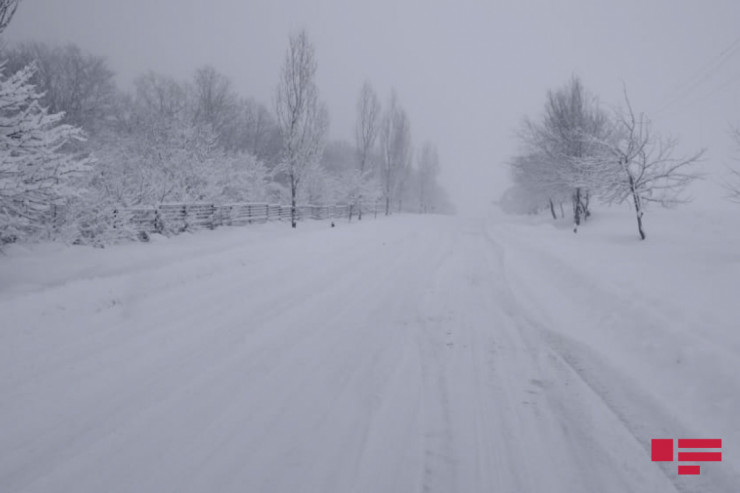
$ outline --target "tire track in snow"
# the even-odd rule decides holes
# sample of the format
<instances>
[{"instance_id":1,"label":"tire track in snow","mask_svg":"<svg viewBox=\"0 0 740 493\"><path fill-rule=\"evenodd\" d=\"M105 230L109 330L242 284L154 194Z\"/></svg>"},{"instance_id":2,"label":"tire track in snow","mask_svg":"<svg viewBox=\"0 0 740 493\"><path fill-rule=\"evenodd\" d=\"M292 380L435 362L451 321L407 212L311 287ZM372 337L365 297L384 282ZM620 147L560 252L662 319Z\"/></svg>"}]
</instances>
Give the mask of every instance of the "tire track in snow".
<instances>
[{"instance_id":1,"label":"tire track in snow","mask_svg":"<svg viewBox=\"0 0 740 493\"><path fill-rule=\"evenodd\" d=\"M522 245L503 247L486 231L486 238L497 255L507 287L506 297L516 313L521 328L532 339L543 341L558 363L592 393L614 417L621 427L641 448L643 461L660 471L675 492L686 493L705 491L735 493L740 480L717 468L698 477L682 477L677 475L675 463L650 463L650 442L651 438L672 436L679 437L697 436L695 432L689 430L651 396L641 390L638 383L630 380L597 356L585 345L547 328L532 315L517 298L511 284L510 269L506 268L505 256L507 251L524 248L528 251L535 251L531 245ZM591 293L614 304L620 301L613 293L603 293L598 289ZM526 290L526 283L517 277L516 281L518 288ZM650 317L647 312L641 316Z\"/></svg>"}]
</instances>

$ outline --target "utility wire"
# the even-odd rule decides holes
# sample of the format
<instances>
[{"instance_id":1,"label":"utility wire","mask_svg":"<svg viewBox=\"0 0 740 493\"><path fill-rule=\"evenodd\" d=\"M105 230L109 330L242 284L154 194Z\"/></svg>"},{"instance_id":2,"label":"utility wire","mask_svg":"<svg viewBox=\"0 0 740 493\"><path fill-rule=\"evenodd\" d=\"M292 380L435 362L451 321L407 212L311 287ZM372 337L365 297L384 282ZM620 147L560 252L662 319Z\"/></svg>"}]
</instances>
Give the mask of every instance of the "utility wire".
<instances>
[{"instance_id":1,"label":"utility wire","mask_svg":"<svg viewBox=\"0 0 740 493\"><path fill-rule=\"evenodd\" d=\"M674 106L673 109L669 108L663 112L667 114L680 114L686 110L710 99L716 95L735 85L740 79L740 72L738 72L725 81L720 85L715 87L708 92L706 92L698 97L691 100L685 101L677 106Z\"/></svg>"},{"instance_id":2,"label":"utility wire","mask_svg":"<svg viewBox=\"0 0 740 493\"><path fill-rule=\"evenodd\" d=\"M694 91L707 81L740 51L740 37L738 37L716 57L705 64L691 76L675 96L657 110L656 114L662 113L683 99Z\"/></svg>"}]
</instances>

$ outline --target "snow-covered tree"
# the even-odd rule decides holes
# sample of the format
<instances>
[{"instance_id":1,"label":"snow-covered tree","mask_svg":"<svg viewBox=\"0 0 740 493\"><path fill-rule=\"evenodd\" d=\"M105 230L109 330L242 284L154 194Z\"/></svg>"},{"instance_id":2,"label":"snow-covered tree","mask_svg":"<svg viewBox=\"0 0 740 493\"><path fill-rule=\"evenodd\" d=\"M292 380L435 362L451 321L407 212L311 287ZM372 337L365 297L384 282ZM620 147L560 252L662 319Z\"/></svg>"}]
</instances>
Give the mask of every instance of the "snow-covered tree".
<instances>
[{"instance_id":1,"label":"snow-covered tree","mask_svg":"<svg viewBox=\"0 0 740 493\"><path fill-rule=\"evenodd\" d=\"M268 201L268 185L269 179L267 167L253 155L246 152L228 155L217 158L218 165L213 174L212 183L208 194L209 200L217 203L240 202L263 202Z\"/></svg>"},{"instance_id":2,"label":"snow-covered tree","mask_svg":"<svg viewBox=\"0 0 740 493\"><path fill-rule=\"evenodd\" d=\"M649 120L643 115L636 117L625 93L626 109L611 117L599 109L595 99L586 93L578 79L573 79L569 85L559 91L549 93L543 122L527 121L522 132L523 152L510 161L515 188L507 193L507 208L529 211L547 207L556 219L555 204L572 200L576 232L580 221L588 216L588 199L596 196L608 204L630 201L635 209L639 235L644 240L643 217L646 203L658 203L666 207L686 200L682 193L691 182L700 176L691 167L700 160L703 150L687 156L676 156L677 141L654 135Z\"/></svg>"},{"instance_id":3,"label":"snow-covered tree","mask_svg":"<svg viewBox=\"0 0 740 493\"><path fill-rule=\"evenodd\" d=\"M704 154L704 150L685 156L674 156L678 143L674 138L663 138L653 133L651 122L642 114L636 116L628 99L625 94L626 110L616 117L613 132L606 137L595 141L600 152L592 154L584 159L584 165L594 170L598 180L591 185L606 203L621 203L627 200L631 201L635 211L639 236L643 241L646 237L643 224L646 203L655 203L665 206L675 205L689 200L681 194L689 184L701 176L692 168Z\"/></svg>"},{"instance_id":4,"label":"snow-covered tree","mask_svg":"<svg viewBox=\"0 0 740 493\"><path fill-rule=\"evenodd\" d=\"M348 177L353 199L357 206L358 219L362 220L362 202L371 176L372 168L369 164L373 156L378 136L381 116L381 108L378 97L371 84L366 81L363 85L357 103L357 120L355 128L355 139L358 167L355 173Z\"/></svg>"},{"instance_id":5,"label":"snow-covered tree","mask_svg":"<svg viewBox=\"0 0 740 493\"><path fill-rule=\"evenodd\" d=\"M381 153L380 174L386 215L390 214L392 200L399 198L410 166L412 151L410 124L409 119L405 111L400 105L395 91L393 91L381 123L379 136L380 140Z\"/></svg>"},{"instance_id":6,"label":"snow-covered tree","mask_svg":"<svg viewBox=\"0 0 740 493\"><path fill-rule=\"evenodd\" d=\"M516 156L510 161L513 179L517 186L515 191L516 203L527 204L525 212L529 212L540 209L546 206L550 209L553 219L557 219L555 204L559 204L562 210L562 204L572 200L572 189L564 180L558 171L558 165L552 162L546 154L534 151Z\"/></svg>"},{"instance_id":7,"label":"snow-covered tree","mask_svg":"<svg viewBox=\"0 0 740 493\"><path fill-rule=\"evenodd\" d=\"M95 150L100 162L92 184L99 192L102 200L111 201L119 206L153 205L165 202L206 200L209 196L208 191L214 176L219 154L216 137L209 125L195 123L193 116L193 108L187 89L173 79L149 72L135 81L136 92L125 105L127 111L120 116L116 131L96 139Z\"/></svg>"},{"instance_id":8,"label":"snow-covered tree","mask_svg":"<svg viewBox=\"0 0 740 493\"><path fill-rule=\"evenodd\" d=\"M328 126L328 111L318 98L318 89L315 82L317 66L314 47L304 30L290 37L288 48L280 76L276 99L276 111L283 138L283 153L281 162L276 169L276 176L284 175L287 179L291 193L291 224L294 229L297 225L297 202L300 186L303 180L318 168L318 162L321 155Z\"/></svg>"},{"instance_id":9,"label":"snow-covered tree","mask_svg":"<svg viewBox=\"0 0 740 493\"><path fill-rule=\"evenodd\" d=\"M588 159L597 152L595 142L602 141L607 138L610 127L608 117L599 107L596 99L587 92L578 78L573 78L567 85L557 91L548 93L542 122L527 120L521 135L525 148L525 154L537 157L536 162L543 166L551 166L555 169L546 173L557 176L557 180L545 180L554 184L554 189L546 195L560 195L565 187L569 190L573 207L574 219L574 232L590 213L588 206L592 192L591 186L598 177L594 176L596 170L591 167L592 161Z\"/></svg>"},{"instance_id":10,"label":"snow-covered tree","mask_svg":"<svg viewBox=\"0 0 740 493\"><path fill-rule=\"evenodd\" d=\"M512 214L532 214L540 211L543 207L542 201L522 184L517 183L505 190L500 199L499 203L501 208L505 213Z\"/></svg>"},{"instance_id":11,"label":"snow-covered tree","mask_svg":"<svg viewBox=\"0 0 740 493\"><path fill-rule=\"evenodd\" d=\"M0 64L0 138L0 241L10 241L27 236L45 225L55 221L59 210L77 191L70 185L76 176L89 165L89 161L64 150L70 143L84 139L82 131L75 127L61 123L64 114L49 114L40 103L41 95L30 82L36 69L32 64L7 77L3 73L5 64Z\"/></svg>"}]
</instances>

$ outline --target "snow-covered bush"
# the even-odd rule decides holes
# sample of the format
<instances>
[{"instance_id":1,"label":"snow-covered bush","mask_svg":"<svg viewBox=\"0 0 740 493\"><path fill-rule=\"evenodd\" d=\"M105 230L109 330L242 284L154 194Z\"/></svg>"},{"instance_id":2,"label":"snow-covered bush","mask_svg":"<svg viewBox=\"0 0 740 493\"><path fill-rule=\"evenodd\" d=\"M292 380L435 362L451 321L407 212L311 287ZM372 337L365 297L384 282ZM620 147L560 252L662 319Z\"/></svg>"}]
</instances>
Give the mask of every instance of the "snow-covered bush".
<instances>
[{"instance_id":1,"label":"snow-covered bush","mask_svg":"<svg viewBox=\"0 0 740 493\"><path fill-rule=\"evenodd\" d=\"M251 154L247 152L222 156L214 161L214 168L211 174L211 181L208 194L210 200L217 203L240 202L267 202L269 197L268 184L268 172L264 164Z\"/></svg>"}]
</instances>

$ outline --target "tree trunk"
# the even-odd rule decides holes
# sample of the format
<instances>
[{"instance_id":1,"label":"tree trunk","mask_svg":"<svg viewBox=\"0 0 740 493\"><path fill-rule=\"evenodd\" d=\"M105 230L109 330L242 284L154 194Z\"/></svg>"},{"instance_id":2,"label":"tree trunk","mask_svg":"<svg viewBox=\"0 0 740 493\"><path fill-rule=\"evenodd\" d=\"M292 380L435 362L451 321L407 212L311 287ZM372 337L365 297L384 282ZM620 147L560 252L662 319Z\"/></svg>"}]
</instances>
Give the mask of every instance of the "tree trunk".
<instances>
[{"instance_id":1,"label":"tree trunk","mask_svg":"<svg viewBox=\"0 0 740 493\"><path fill-rule=\"evenodd\" d=\"M297 193L295 180L291 176L291 222L292 228L297 228L297 218L296 201L296 197Z\"/></svg>"},{"instance_id":2,"label":"tree trunk","mask_svg":"<svg viewBox=\"0 0 740 493\"><path fill-rule=\"evenodd\" d=\"M390 215L390 197L388 196L386 196L385 201L385 214L386 216Z\"/></svg>"},{"instance_id":3,"label":"tree trunk","mask_svg":"<svg viewBox=\"0 0 740 493\"><path fill-rule=\"evenodd\" d=\"M574 221L574 233L577 233L577 230L580 225L581 219L581 192L580 188L576 188L576 190L573 196Z\"/></svg>"},{"instance_id":4,"label":"tree trunk","mask_svg":"<svg viewBox=\"0 0 740 493\"><path fill-rule=\"evenodd\" d=\"M590 201L590 195L588 191L584 191L581 195L581 207L584 221L588 219L591 215L589 207Z\"/></svg>"},{"instance_id":5,"label":"tree trunk","mask_svg":"<svg viewBox=\"0 0 740 493\"><path fill-rule=\"evenodd\" d=\"M550 209L553 219L554 220L558 219L557 218L554 206L552 199L549 199L549 203Z\"/></svg>"},{"instance_id":6,"label":"tree trunk","mask_svg":"<svg viewBox=\"0 0 740 493\"><path fill-rule=\"evenodd\" d=\"M560 206L561 218L564 218L564 209L562 201L561 201L559 205Z\"/></svg>"},{"instance_id":7,"label":"tree trunk","mask_svg":"<svg viewBox=\"0 0 740 493\"><path fill-rule=\"evenodd\" d=\"M358 221L361 221L362 219L362 198L361 195L357 203L358 211Z\"/></svg>"},{"instance_id":8,"label":"tree trunk","mask_svg":"<svg viewBox=\"0 0 740 493\"><path fill-rule=\"evenodd\" d=\"M629 182L635 208L638 228L638 232L641 240L646 240L646 235L643 229L642 219L643 213L640 196L635 188L634 183L634 179L629 175Z\"/></svg>"}]
</instances>

